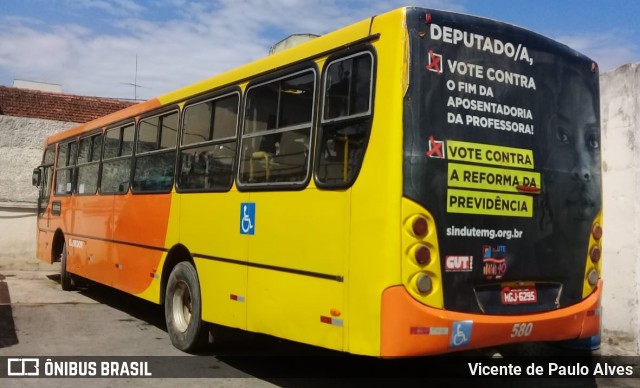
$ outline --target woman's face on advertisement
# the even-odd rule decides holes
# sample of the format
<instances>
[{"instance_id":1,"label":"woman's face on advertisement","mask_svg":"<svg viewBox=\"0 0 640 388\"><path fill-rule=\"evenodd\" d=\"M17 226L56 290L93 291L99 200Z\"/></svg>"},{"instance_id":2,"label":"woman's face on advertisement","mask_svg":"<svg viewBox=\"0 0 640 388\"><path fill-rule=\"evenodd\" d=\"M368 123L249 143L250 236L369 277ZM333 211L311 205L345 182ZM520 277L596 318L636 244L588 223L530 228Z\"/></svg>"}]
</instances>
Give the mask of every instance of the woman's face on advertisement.
<instances>
[{"instance_id":1,"label":"woman's face on advertisement","mask_svg":"<svg viewBox=\"0 0 640 388\"><path fill-rule=\"evenodd\" d=\"M560 228L562 233L572 238L572 231L579 231L586 224L590 225L600 207L601 196L600 145L600 131L593 93L584 82L575 81L562 90L558 102L558 110L549 134L549 176L547 180L552 223Z\"/></svg>"}]
</instances>

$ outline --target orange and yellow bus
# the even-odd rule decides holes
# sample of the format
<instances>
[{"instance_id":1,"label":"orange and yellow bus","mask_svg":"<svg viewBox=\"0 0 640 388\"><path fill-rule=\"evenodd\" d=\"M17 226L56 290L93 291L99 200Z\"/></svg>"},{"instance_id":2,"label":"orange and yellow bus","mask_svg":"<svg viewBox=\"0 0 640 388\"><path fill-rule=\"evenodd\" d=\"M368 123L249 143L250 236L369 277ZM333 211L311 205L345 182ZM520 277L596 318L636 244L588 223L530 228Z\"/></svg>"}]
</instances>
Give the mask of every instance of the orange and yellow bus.
<instances>
[{"instance_id":1,"label":"orange and yellow bus","mask_svg":"<svg viewBox=\"0 0 640 388\"><path fill-rule=\"evenodd\" d=\"M214 77L47 138L43 159L32 177L39 190L37 256L47 262L61 261L61 288L73 289L75 279L90 279L164 306L169 336L177 348L192 352L208 341L208 331L218 324L355 354L385 357L435 354L526 341L554 341L598 338L600 327L602 217L598 71L595 62L557 42L515 26L461 14L408 7L378 15Z\"/></svg>"}]
</instances>

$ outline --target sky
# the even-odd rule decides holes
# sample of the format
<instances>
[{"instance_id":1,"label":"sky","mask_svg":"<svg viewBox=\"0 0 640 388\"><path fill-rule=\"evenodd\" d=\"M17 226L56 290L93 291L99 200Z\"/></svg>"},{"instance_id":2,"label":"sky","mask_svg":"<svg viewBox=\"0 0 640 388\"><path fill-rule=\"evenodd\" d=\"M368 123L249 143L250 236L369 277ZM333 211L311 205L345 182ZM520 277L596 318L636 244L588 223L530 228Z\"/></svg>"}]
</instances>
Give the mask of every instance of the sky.
<instances>
[{"instance_id":1,"label":"sky","mask_svg":"<svg viewBox=\"0 0 640 388\"><path fill-rule=\"evenodd\" d=\"M0 85L12 86L15 79L60 84L64 93L103 97L149 99L263 57L267 55L270 46L293 33L323 34L374 15L405 5L411 5L459 12L486 17L521 26L562 42L594 59L603 71L609 71L627 63L640 62L640 0L414 0L411 4L404 0L152 0L0 0Z\"/></svg>"}]
</instances>

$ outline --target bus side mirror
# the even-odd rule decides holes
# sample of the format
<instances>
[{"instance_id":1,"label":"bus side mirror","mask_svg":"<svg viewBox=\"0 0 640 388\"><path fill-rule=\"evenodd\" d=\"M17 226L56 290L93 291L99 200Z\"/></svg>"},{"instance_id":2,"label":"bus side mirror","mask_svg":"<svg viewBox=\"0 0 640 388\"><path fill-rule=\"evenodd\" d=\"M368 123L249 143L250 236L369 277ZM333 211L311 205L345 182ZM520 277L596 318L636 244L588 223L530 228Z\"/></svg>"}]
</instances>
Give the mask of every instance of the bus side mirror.
<instances>
[{"instance_id":1,"label":"bus side mirror","mask_svg":"<svg viewBox=\"0 0 640 388\"><path fill-rule=\"evenodd\" d=\"M32 179L32 185L37 187L41 185L41 169L39 168L37 168L33 170Z\"/></svg>"}]
</instances>

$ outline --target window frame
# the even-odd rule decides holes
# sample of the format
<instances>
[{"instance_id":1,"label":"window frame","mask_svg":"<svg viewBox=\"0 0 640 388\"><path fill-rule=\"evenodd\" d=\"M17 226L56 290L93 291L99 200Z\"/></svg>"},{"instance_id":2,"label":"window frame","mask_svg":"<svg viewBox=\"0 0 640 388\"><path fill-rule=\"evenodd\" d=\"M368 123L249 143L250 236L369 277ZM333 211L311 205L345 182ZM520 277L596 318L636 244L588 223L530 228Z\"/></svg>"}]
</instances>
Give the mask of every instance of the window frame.
<instances>
[{"instance_id":1,"label":"window frame","mask_svg":"<svg viewBox=\"0 0 640 388\"><path fill-rule=\"evenodd\" d=\"M132 152L132 164L129 185L129 189L133 195L156 194L166 194L171 192L175 186L176 182L176 175L177 157L180 139L180 134L182 126L182 111L178 105L171 105L139 118L135 123L134 136L134 144ZM146 156L155 155L169 152L174 151L172 175L172 182L170 187L165 190L134 190L133 186L138 158ZM176 146L172 148L159 148L161 141L162 134L160 130L156 134L156 143L157 149L143 152L138 152L140 127L143 120L170 115L174 113L178 113L176 133Z\"/></svg>"},{"instance_id":2,"label":"window frame","mask_svg":"<svg viewBox=\"0 0 640 388\"><path fill-rule=\"evenodd\" d=\"M57 143L55 159L55 175L53 178L53 195L56 197L60 197L71 196L74 192L76 176L75 170L79 147L79 142L78 138L74 137L65 139ZM59 171L71 171L71 186L70 190L66 190L63 192L58 192L58 185ZM64 166L59 166L60 150L62 146L67 147ZM72 155L71 150L74 143L75 145L75 155L73 155L73 160L71 160ZM69 182L65 183L69 185Z\"/></svg>"},{"instance_id":3,"label":"window frame","mask_svg":"<svg viewBox=\"0 0 640 388\"><path fill-rule=\"evenodd\" d=\"M363 164L373 128L375 112L375 98L377 82L377 53L374 47L369 44L365 44L332 55L327 58L322 70L322 75L319 106L320 113L316 129L316 136L314 164L313 172L315 185L320 189L335 190L342 190L350 188L357 180ZM369 91L369 107L367 112L353 114L337 118L325 119L326 88L329 68L334 63L358 57L364 55L369 55L371 59L371 71ZM352 177L344 182L325 182L318 179L318 172L321 166L320 160L322 153L320 149L324 133L323 126L336 124L363 121L370 120L370 127L363 139L365 149L362 159Z\"/></svg>"},{"instance_id":4,"label":"window frame","mask_svg":"<svg viewBox=\"0 0 640 388\"><path fill-rule=\"evenodd\" d=\"M240 118L243 111L243 93L239 87L232 87L234 88L217 91L191 100L186 101L182 108L176 158L175 169L174 186L177 193L199 193L226 192L230 191L234 184L238 163L240 127ZM180 187L179 180L181 169L181 164L183 151L202 147L226 144L235 141L234 154L232 161L231 172L233 178L227 187L216 187L208 189L204 188L197 188L193 189ZM236 114L235 132L234 136L230 136L218 139L206 140L185 145L183 144L184 132L184 121L187 115L186 112L188 108L201 104L223 99L234 95L238 98Z\"/></svg>"},{"instance_id":5,"label":"window frame","mask_svg":"<svg viewBox=\"0 0 640 388\"><path fill-rule=\"evenodd\" d=\"M100 130L90 132L85 134L78 139L78 148L75 169L76 171L74 179L74 187L73 194L80 196L92 196L98 194L101 182L102 158L104 139L104 133L101 128ZM78 189L78 182L79 168L88 166L98 164L98 169L96 183L96 188L95 192L89 193L80 193ZM91 139L91 146L89 150L89 161L81 164L78 163L80 152L80 142L85 139ZM101 138L100 150L100 154L97 160L94 160L95 142L95 138Z\"/></svg>"},{"instance_id":6,"label":"window frame","mask_svg":"<svg viewBox=\"0 0 640 388\"><path fill-rule=\"evenodd\" d=\"M58 143L51 143L46 145L42 156L41 163L38 167L40 169L42 178L42 183L41 187L38 187L38 195L37 210L39 218L43 217L46 209L53 194L53 187L55 175L55 168L57 147ZM53 158L49 163L47 160L47 154L50 150Z\"/></svg>"},{"instance_id":7,"label":"window frame","mask_svg":"<svg viewBox=\"0 0 640 388\"><path fill-rule=\"evenodd\" d=\"M314 170L313 164L314 160L316 129L319 114L318 103L320 95L321 73L316 62L310 60L271 74L257 78L249 82L244 92L241 114L241 122L238 135L238 149L236 157L237 161L235 176L236 187L242 192L254 191L273 191L302 190L307 187L312 178ZM241 174L242 150L245 140L266 135L274 135L301 130L309 128L308 154L306 165L306 175L304 180L292 182L260 182L256 183L246 182L240 182ZM297 124L280 128L255 132L245 135L246 117L249 91L254 88L280 81L297 77L306 73L312 73L314 89L312 94L311 117L308 124ZM277 106L279 112L281 107Z\"/></svg>"},{"instance_id":8,"label":"window frame","mask_svg":"<svg viewBox=\"0 0 640 388\"><path fill-rule=\"evenodd\" d=\"M126 195L130 190L133 171L133 165L136 136L135 136L137 124L135 119L131 118L106 127L102 133L103 138L99 172L98 194L103 195ZM123 192L106 192L102 191L104 163L107 162L107 163L126 159L126 158L130 158L130 168L128 184L128 189ZM118 154L122 152L124 128L131 126L132 124L134 128L133 146L132 153L129 155L124 156L120 155L105 160L105 156L106 140L107 134L110 130L119 129L120 131L118 150Z\"/></svg>"}]
</instances>

